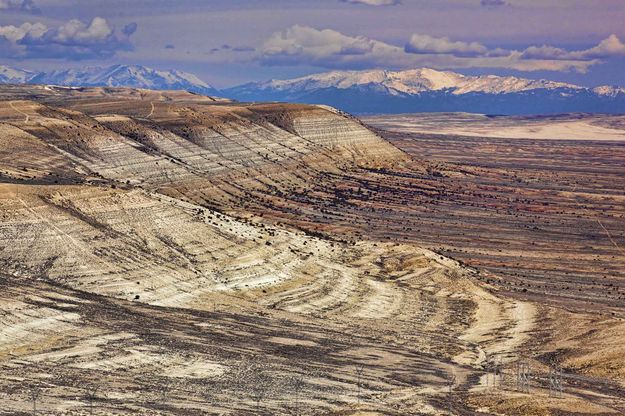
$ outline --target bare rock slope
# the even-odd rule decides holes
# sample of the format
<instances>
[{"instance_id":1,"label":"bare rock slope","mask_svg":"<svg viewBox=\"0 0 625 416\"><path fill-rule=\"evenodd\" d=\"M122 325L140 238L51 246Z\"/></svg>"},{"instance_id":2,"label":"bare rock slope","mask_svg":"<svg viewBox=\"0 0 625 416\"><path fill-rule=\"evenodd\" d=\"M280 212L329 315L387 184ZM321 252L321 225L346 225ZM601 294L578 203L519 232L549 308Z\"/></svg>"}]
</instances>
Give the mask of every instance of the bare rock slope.
<instances>
[{"instance_id":1,"label":"bare rock slope","mask_svg":"<svg viewBox=\"0 0 625 416\"><path fill-rule=\"evenodd\" d=\"M616 414L623 409L623 397L612 380L598 386L595 379L581 379L562 401L542 401L513 392L511 378L493 395L486 388L493 356L512 374L514 362L531 347L533 364L545 375L550 364L540 356L548 340L536 339L537 321L548 312L556 323L561 312L522 300L507 298L474 279L476 271L416 245L346 237L329 206L350 203L341 191L343 186L380 186L379 176L431 177L431 167L416 161L363 126L358 120L325 107L276 104L240 105L186 93L106 88L5 87L0 93L6 100L0 102L0 308L2 324L0 331L0 392L7 414L25 414L35 406L49 414L78 414L91 409L96 414L440 414L451 407L456 414L470 414L493 405L499 414L517 414L529 406L541 414L568 408L595 414ZM324 213L315 229L301 226L310 213ZM538 396L547 397L548 387L541 378L535 386ZM595 337L608 337L614 326L608 325ZM371 207L384 218L384 204Z\"/></svg>"}]
</instances>

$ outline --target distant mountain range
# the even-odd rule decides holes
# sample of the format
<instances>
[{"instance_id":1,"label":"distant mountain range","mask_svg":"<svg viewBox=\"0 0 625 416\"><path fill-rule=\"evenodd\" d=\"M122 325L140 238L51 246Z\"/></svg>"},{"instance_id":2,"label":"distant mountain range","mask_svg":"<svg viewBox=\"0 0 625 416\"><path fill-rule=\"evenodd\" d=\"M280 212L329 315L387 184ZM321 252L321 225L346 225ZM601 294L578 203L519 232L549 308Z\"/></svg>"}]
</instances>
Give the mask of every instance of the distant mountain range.
<instances>
[{"instance_id":1,"label":"distant mountain range","mask_svg":"<svg viewBox=\"0 0 625 416\"><path fill-rule=\"evenodd\" d=\"M220 94L239 100L248 101L268 100L325 104L353 113L399 113L422 112L467 112L491 114L543 114L572 112L625 113L625 89L605 86L592 89L566 83L489 75L477 76L468 76L452 72L423 68L414 70L400 71L372 70L368 71L335 71L286 80L273 80L265 82L250 83L224 90Z\"/></svg>"},{"instance_id":2,"label":"distant mountain range","mask_svg":"<svg viewBox=\"0 0 625 416\"><path fill-rule=\"evenodd\" d=\"M114 65L109 67L89 67L78 69L71 69L46 72L33 72L4 66L0 66L0 83L9 83L18 84L25 83L67 86L96 86L125 87L165 90L185 90L205 95L219 95L217 90L194 75L186 72L175 70L163 71L137 65Z\"/></svg>"},{"instance_id":3,"label":"distant mountain range","mask_svg":"<svg viewBox=\"0 0 625 416\"><path fill-rule=\"evenodd\" d=\"M425 68L403 71L372 70L364 71L334 71L292 79L250 83L219 91L192 74L176 70L164 71L136 65L115 65L105 68L93 67L46 72L34 72L0 66L0 83L29 83L71 86L123 86L139 88L186 90L200 94L225 97L245 101L281 101L331 105L345 111L358 114L371 113L448 112L466 112L490 114L546 114L576 112L603 113L625 113L625 88L605 86L590 88L559 82L487 75L477 76L468 76L448 71L439 71Z\"/></svg>"}]
</instances>

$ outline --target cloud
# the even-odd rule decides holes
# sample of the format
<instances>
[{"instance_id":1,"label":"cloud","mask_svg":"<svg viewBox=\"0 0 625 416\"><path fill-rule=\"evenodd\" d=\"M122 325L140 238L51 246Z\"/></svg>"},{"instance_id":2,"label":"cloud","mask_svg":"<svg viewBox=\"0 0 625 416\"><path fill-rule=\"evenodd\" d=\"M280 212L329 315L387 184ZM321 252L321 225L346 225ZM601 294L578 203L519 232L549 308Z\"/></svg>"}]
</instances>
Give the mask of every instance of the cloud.
<instances>
[{"instance_id":1,"label":"cloud","mask_svg":"<svg viewBox=\"0 0 625 416\"><path fill-rule=\"evenodd\" d=\"M401 4L400 0L339 0L342 2L353 4L359 4L371 6L388 6L397 5Z\"/></svg>"},{"instance_id":2,"label":"cloud","mask_svg":"<svg viewBox=\"0 0 625 416\"><path fill-rule=\"evenodd\" d=\"M137 23L135 22L131 22L123 27L122 32L125 35L129 37L130 36L135 33L138 27Z\"/></svg>"},{"instance_id":3,"label":"cloud","mask_svg":"<svg viewBox=\"0 0 625 416\"><path fill-rule=\"evenodd\" d=\"M445 37L438 38L427 35L417 34L413 34L409 41L405 46L406 53L423 54L451 54L455 56L475 56L484 55L488 52L488 48L480 43L474 42L470 42L452 41Z\"/></svg>"},{"instance_id":4,"label":"cloud","mask_svg":"<svg viewBox=\"0 0 625 416\"><path fill-rule=\"evenodd\" d=\"M0 10L9 11L20 12L34 14L40 14L41 12L39 8L35 4L33 0L0 0Z\"/></svg>"},{"instance_id":5,"label":"cloud","mask_svg":"<svg viewBox=\"0 0 625 416\"><path fill-rule=\"evenodd\" d=\"M596 46L592 48L580 51L571 52L571 57L581 59L603 59L615 56L625 56L625 45L614 33L607 38L603 40Z\"/></svg>"},{"instance_id":6,"label":"cloud","mask_svg":"<svg viewBox=\"0 0 625 416\"><path fill-rule=\"evenodd\" d=\"M228 58L232 58L230 56L231 53L245 53L254 52L256 49L252 47L243 45L241 46L233 46L228 44L224 44L220 46L210 49L209 54L217 54L227 59L223 59L228 61Z\"/></svg>"},{"instance_id":7,"label":"cloud","mask_svg":"<svg viewBox=\"0 0 625 416\"><path fill-rule=\"evenodd\" d=\"M231 50L234 52L254 52L256 49L252 47L248 46L236 46L231 48Z\"/></svg>"},{"instance_id":8,"label":"cloud","mask_svg":"<svg viewBox=\"0 0 625 416\"><path fill-rule=\"evenodd\" d=\"M32 24L27 22L17 27L12 25L4 26L0 26L0 39L11 44L16 44L20 41L28 36L36 37L40 37L44 35L48 29L44 24L40 23L36 23Z\"/></svg>"},{"instance_id":9,"label":"cloud","mask_svg":"<svg viewBox=\"0 0 625 416\"><path fill-rule=\"evenodd\" d=\"M295 25L283 31L275 33L267 39L259 49L258 60L269 65L297 65L301 63L330 67L341 66L345 63L350 62L356 66L359 61L368 62L373 61L382 56L396 52L399 48L363 37L351 37L330 29L319 30L311 27Z\"/></svg>"},{"instance_id":10,"label":"cloud","mask_svg":"<svg viewBox=\"0 0 625 416\"><path fill-rule=\"evenodd\" d=\"M484 45L474 42L453 41L446 38L437 38L427 35L413 35L405 47L400 47L384 42L360 36L349 36L331 29L318 29L306 26L296 25L273 34L260 46L251 58L263 65L298 66L316 66L325 68L348 69L358 69L379 68L400 69L420 67L427 67L439 69L468 68L501 68L528 71L546 70L555 71L571 71L586 72L589 67L601 62L589 55L585 58L553 59L537 57L533 58L524 57L522 52L498 48L490 49ZM602 49L619 49L613 41Z\"/></svg>"},{"instance_id":11,"label":"cloud","mask_svg":"<svg viewBox=\"0 0 625 416\"><path fill-rule=\"evenodd\" d=\"M480 5L486 7L494 7L503 6L507 5L507 2L504 0L481 0Z\"/></svg>"},{"instance_id":12,"label":"cloud","mask_svg":"<svg viewBox=\"0 0 625 416\"><path fill-rule=\"evenodd\" d=\"M105 58L113 56L119 51L134 49L129 37L138 29L136 23L127 24L118 34L108 23L104 18L96 17L88 24L78 20L71 20L55 28L48 28L44 23L24 23L20 26L0 26L0 56L11 58L49 58L75 60L95 58Z\"/></svg>"},{"instance_id":13,"label":"cloud","mask_svg":"<svg viewBox=\"0 0 625 416\"><path fill-rule=\"evenodd\" d=\"M569 52L563 49L546 45L544 45L539 47L533 46L527 48L522 52L521 59L563 59Z\"/></svg>"},{"instance_id":14,"label":"cloud","mask_svg":"<svg viewBox=\"0 0 625 416\"><path fill-rule=\"evenodd\" d=\"M529 47L523 51L521 55L522 59L540 59L563 60L580 60L607 59L611 57L625 56L625 45L614 33L607 38L603 40L597 45L588 49L576 51L568 51L564 49L545 45L539 47L533 46Z\"/></svg>"}]
</instances>

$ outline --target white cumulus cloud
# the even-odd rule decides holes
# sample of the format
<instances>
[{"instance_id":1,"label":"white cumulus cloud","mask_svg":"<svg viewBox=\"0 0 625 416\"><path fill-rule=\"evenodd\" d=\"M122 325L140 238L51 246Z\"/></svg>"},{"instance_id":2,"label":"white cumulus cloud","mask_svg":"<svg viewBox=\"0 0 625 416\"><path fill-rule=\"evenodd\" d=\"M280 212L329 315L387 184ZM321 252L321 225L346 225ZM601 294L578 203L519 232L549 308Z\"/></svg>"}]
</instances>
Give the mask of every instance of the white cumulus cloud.
<instances>
[{"instance_id":1,"label":"white cumulus cloud","mask_svg":"<svg viewBox=\"0 0 625 416\"><path fill-rule=\"evenodd\" d=\"M476 42L453 41L446 38L438 38L427 35L414 35L405 47L398 46L361 36L349 36L332 29L318 29L306 26L295 25L272 35L257 49L252 59L266 65L294 66L298 65L315 66L326 68L351 69L383 68L398 69L425 67L440 69L467 68L504 68L525 71L547 70L556 71L571 71L586 72L588 67L600 61L587 54L587 58L563 58L554 59L539 57L526 57L519 51L490 48ZM616 49L615 45L611 43L609 48Z\"/></svg>"},{"instance_id":2,"label":"white cumulus cloud","mask_svg":"<svg viewBox=\"0 0 625 416\"><path fill-rule=\"evenodd\" d=\"M0 26L0 38L11 43L16 43L25 38L29 36L37 38L43 36L48 29L44 24L40 23L36 23L32 24L27 22L19 26L8 25L6 26Z\"/></svg>"},{"instance_id":3,"label":"white cumulus cloud","mask_svg":"<svg viewBox=\"0 0 625 416\"><path fill-rule=\"evenodd\" d=\"M597 45L589 49L574 51L568 51L564 49L546 45L538 47L535 46L529 47L523 51L521 55L523 59L543 59L566 60L582 60L605 59L616 56L625 56L625 45L614 33L607 38L603 40Z\"/></svg>"},{"instance_id":4,"label":"white cumulus cloud","mask_svg":"<svg viewBox=\"0 0 625 416\"><path fill-rule=\"evenodd\" d=\"M61 43L82 43L99 42L109 37L113 32L106 20L100 17L96 17L88 25L79 20L71 20L57 29L51 38L55 41Z\"/></svg>"},{"instance_id":5,"label":"white cumulus cloud","mask_svg":"<svg viewBox=\"0 0 625 416\"><path fill-rule=\"evenodd\" d=\"M78 59L109 57L121 50L129 50L133 48L129 38L135 31L137 27L135 23L128 24L118 33L108 23L104 18L96 17L88 23L77 20L71 20L55 28L50 28L41 22L31 23L24 23L20 26L0 26L0 56L12 58L43 58Z\"/></svg>"},{"instance_id":6,"label":"white cumulus cloud","mask_svg":"<svg viewBox=\"0 0 625 416\"><path fill-rule=\"evenodd\" d=\"M470 56L485 55L488 51L488 47L476 42L472 42L452 41L445 37L438 38L422 34L413 34L409 41L405 47L405 51L409 53L422 54L452 54L458 56Z\"/></svg>"},{"instance_id":7,"label":"white cumulus cloud","mask_svg":"<svg viewBox=\"0 0 625 416\"><path fill-rule=\"evenodd\" d=\"M372 58L394 52L395 47L364 37L351 37L330 29L319 30L311 27L295 25L280 32L276 32L264 42L260 49L260 60L269 64L297 64L301 62L308 62L315 65L326 66L340 65L341 61L350 61L355 63L361 59L368 60Z\"/></svg>"}]
</instances>

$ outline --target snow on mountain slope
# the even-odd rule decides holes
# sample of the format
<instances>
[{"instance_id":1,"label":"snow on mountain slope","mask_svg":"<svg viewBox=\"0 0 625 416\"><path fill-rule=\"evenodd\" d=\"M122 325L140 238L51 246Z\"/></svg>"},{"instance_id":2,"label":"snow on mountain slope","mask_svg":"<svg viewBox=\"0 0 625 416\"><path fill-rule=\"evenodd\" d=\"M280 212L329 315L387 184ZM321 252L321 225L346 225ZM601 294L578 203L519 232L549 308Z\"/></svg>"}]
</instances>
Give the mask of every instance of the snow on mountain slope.
<instances>
[{"instance_id":1,"label":"snow on mountain slope","mask_svg":"<svg viewBox=\"0 0 625 416\"><path fill-rule=\"evenodd\" d=\"M311 91L328 88L346 89L359 86L376 85L385 89L392 95L399 95L403 94L412 95L427 91L451 90L452 94L463 94L471 92L497 93L508 93L524 91L535 89L549 89L562 88L581 89L582 87L564 83L544 80L533 80L514 77L503 77L491 75L479 76L468 76L448 71L439 71L425 68L402 71L373 70L369 71L335 71L307 76L289 80L276 80L248 85L260 89L269 89L294 92Z\"/></svg>"},{"instance_id":2,"label":"snow on mountain slope","mask_svg":"<svg viewBox=\"0 0 625 416\"><path fill-rule=\"evenodd\" d=\"M35 74L28 71L22 70L0 65L0 83L9 83L18 84L26 82L30 78Z\"/></svg>"},{"instance_id":3,"label":"snow on mountain slope","mask_svg":"<svg viewBox=\"0 0 625 416\"><path fill-rule=\"evenodd\" d=\"M57 70L49 72L34 73L6 67L0 67L0 83L26 83L71 86L97 86L128 87L161 90L185 90L207 95L215 95L219 92L213 87L192 74L177 70L163 71L137 65L114 65L109 67L88 67L76 69Z\"/></svg>"},{"instance_id":4,"label":"snow on mountain slope","mask_svg":"<svg viewBox=\"0 0 625 416\"><path fill-rule=\"evenodd\" d=\"M373 70L361 71L335 71L286 80L273 80L265 82L251 83L223 90L221 95L243 101L281 101L331 105L344 111L358 114L428 112L465 112L489 114L547 114L577 112L621 114L625 112L625 89L612 87L600 87L593 89L566 83L541 79L535 80L509 76L484 75L472 76L452 72L422 68L402 71Z\"/></svg>"},{"instance_id":5,"label":"snow on mountain slope","mask_svg":"<svg viewBox=\"0 0 625 416\"><path fill-rule=\"evenodd\" d=\"M217 92L213 87L191 74L176 70L168 71L163 71L136 65L115 65L105 68L93 67L55 71L45 74L41 74L31 80L31 82L60 85L101 86L119 86L152 89L183 89L195 92L213 94Z\"/></svg>"},{"instance_id":6,"label":"snow on mountain slope","mask_svg":"<svg viewBox=\"0 0 625 416\"><path fill-rule=\"evenodd\" d=\"M221 96L244 101L279 101L329 105L344 111L355 113L466 112L493 114L545 114L579 112L620 114L625 112L625 88L606 86L588 88L566 83L541 79L537 80L508 76L483 75L471 76L448 71L441 71L425 68L400 71L376 70L354 71L335 71L311 75L293 79L250 83L219 91L192 74L176 70L158 70L138 65L115 65L106 68L92 67L35 73L18 69L0 66L0 83L20 83L49 84L65 86L119 86L160 90L185 90L209 96Z\"/></svg>"}]
</instances>

